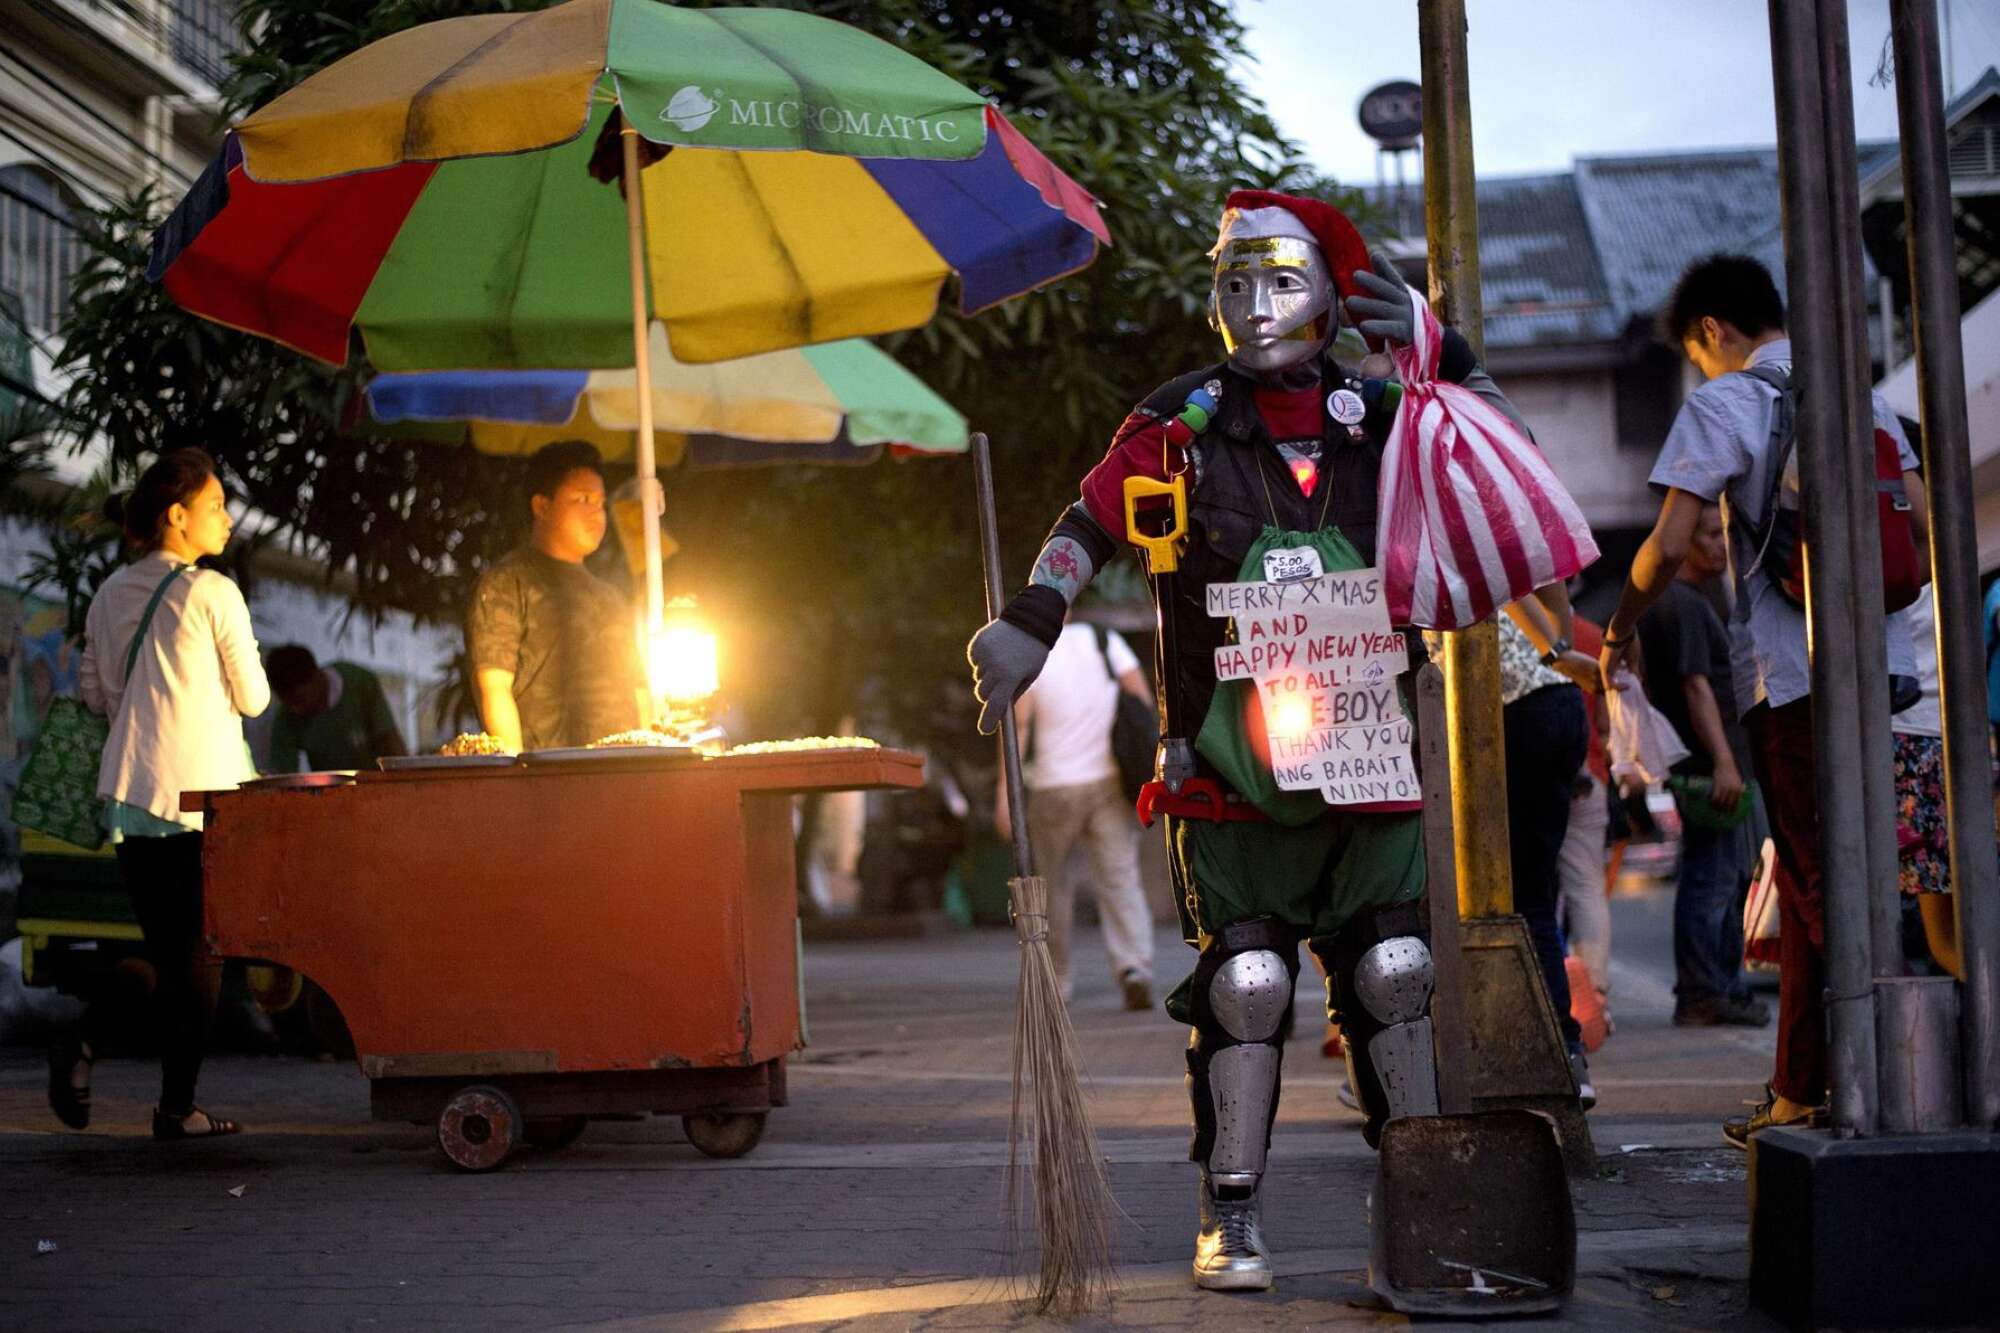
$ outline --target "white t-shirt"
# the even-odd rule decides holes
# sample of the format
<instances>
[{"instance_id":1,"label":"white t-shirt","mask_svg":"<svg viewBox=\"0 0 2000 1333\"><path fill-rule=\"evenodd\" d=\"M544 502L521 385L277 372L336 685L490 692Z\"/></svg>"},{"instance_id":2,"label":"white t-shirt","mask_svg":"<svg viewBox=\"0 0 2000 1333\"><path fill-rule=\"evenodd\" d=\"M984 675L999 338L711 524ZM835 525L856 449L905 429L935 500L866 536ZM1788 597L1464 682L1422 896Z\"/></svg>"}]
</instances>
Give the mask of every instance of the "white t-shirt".
<instances>
[{"instance_id":1,"label":"white t-shirt","mask_svg":"<svg viewBox=\"0 0 2000 1333\"><path fill-rule=\"evenodd\" d=\"M1916 673L1922 689L1920 702L1892 716L1892 730L1897 734L1936 738L1942 736L1938 665L1934 635L1932 586L1926 583L1915 602L1902 613L1909 622Z\"/></svg>"},{"instance_id":2,"label":"white t-shirt","mask_svg":"<svg viewBox=\"0 0 2000 1333\"><path fill-rule=\"evenodd\" d=\"M1097 631L1087 624L1071 623L1065 626L1027 697L1032 700L1031 760L1026 778L1028 787L1038 789L1086 784L1117 776L1110 740L1119 689L1116 677L1139 666L1136 656L1118 633L1106 631L1110 669L1097 645Z\"/></svg>"}]
</instances>

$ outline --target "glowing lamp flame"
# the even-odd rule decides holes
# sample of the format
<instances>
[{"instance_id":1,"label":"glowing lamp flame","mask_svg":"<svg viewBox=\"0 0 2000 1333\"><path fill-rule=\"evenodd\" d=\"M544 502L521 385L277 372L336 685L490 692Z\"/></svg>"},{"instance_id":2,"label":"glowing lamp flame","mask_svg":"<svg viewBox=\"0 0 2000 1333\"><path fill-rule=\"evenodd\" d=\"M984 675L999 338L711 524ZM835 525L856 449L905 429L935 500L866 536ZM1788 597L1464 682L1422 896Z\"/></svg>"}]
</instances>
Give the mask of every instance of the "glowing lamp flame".
<instances>
[{"instance_id":1,"label":"glowing lamp flame","mask_svg":"<svg viewBox=\"0 0 2000 1333\"><path fill-rule=\"evenodd\" d=\"M1310 700L1301 694L1286 694L1271 702L1267 728L1272 734L1289 739L1302 737L1312 730L1313 710Z\"/></svg>"},{"instance_id":2,"label":"glowing lamp flame","mask_svg":"<svg viewBox=\"0 0 2000 1333\"><path fill-rule=\"evenodd\" d=\"M1309 460L1301 458L1293 461L1291 465L1292 473L1303 495L1310 497L1316 485L1316 466Z\"/></svg>"},{"instance_id":3,"label":"glowing lamp flame","mask_svg":"<svg viewBox=\"0 0 2000 1333\"><path fill-rule=\"evenodd\" d=\"M717 637L694 611L691 601L677 600L667 611L664 624L648 635L646 662L650 688L654 697L675 704L693 704L714 696L719 690L718 652Z\"/></svg>"}]
</instances>

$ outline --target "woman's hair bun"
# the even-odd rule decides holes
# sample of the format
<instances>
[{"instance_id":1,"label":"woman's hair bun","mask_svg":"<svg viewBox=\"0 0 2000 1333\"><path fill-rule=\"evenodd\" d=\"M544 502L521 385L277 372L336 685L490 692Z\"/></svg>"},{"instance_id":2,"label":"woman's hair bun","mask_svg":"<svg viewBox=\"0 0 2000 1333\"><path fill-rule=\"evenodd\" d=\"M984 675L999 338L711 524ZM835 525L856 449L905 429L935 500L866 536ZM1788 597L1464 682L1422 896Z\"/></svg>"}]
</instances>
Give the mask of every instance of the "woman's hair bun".
<instances>
[{"instance_id":1,"label":"woman's hair bun","mask_svg":"<svg viewBox=\"0 0 2000 1333\"><path fill-rule=\"evenodd\" d=\"M128 542L144 553L159 549L170 508L175 504L190 505L215 473L215 464L208 454L196 448L181 448L162 455L146 468L129 494L114 498L120 502L120 520ZM107 516L112 512L107 501Z\"/></svg>"},{"instance_id":2,"label":"woman's hair bun","mask_svg":"<svg viewBox=\"0 0 2000 1333\"><path fill-rule=\"evenodd\" d=\"M114 491L107 494L101 508L101 513L104 520L121 528L125 525L130 492Z\"/></svg>"}]
</instances>

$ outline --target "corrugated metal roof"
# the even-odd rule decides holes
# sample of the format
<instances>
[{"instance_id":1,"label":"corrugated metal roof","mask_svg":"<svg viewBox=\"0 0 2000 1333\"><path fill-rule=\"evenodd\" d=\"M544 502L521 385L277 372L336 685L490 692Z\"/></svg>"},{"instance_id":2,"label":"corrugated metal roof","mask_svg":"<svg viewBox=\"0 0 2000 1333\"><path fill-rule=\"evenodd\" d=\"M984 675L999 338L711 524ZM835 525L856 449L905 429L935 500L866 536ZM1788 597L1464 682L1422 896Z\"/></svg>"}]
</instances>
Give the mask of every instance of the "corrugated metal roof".
<instances>
[{"instance_id":1,"label":"corrugated metal roof","mask_svg":"<svg viewBox=\"0 0 2000 1333\"><path fill-rule=\"evenodd\" d=\"M1513 348L1587 345L1615 339L1620 328L1571 172L1481 179L1478 183L1481 283L1487 346ZM1385 209L1393 207L1394 189L1365 191Z\"/></svg>"},{"instance_id":2,"label":"corrugated metal roof","mask_svg":"<svg viewBox=\"0 0 2000 1333\"><path fill-rule=\"evenodd\" d=\"M1602 341L1617 336L1617 319L1571 173L1482 180L1478 192L1482 294L1488 344L1516 347L1548 344L1569 345Z\"/></svg>"},{"instance_id":3,"label":"corrugated metal roof","mask_svg":"<svg viewBox=\"0 0 2000 1333\"><path fill-rule=\"evenodd\" d=\"M1776 150L1770 147L1578 158L1573 172L1481 178L1478 183L1482 291L1488 347L1586 346L1616 340L1636 321L1648 321L1665 302L1682 271L1695 259L1719 251L1748 254L1769 267L1783 292L1785 271ZM1895 160L1897 145L1893 141L1863 143L1857 153L1863 178ZM1363 191L1385 209L1393 207L1393 186ZM1872 283L1875 271L1864 255L1865 278Z\"/></svg>"},{"instance_id":4,"label":"corrugated metal roof","mask_svg":"<svg viewBox=\"0 0 2000 1333\"><path fill-rule=\"evenodd\" d=\"M1772 148L1697 153L1579 158L1576 167L1577 191L1605 269L1607 289L1623 320L1642 318L1659 309L1689 262L1716 251L1749 254L1769 266L1782 287L1784 263L1776 152Z\"/></svg>"}]
</instances>

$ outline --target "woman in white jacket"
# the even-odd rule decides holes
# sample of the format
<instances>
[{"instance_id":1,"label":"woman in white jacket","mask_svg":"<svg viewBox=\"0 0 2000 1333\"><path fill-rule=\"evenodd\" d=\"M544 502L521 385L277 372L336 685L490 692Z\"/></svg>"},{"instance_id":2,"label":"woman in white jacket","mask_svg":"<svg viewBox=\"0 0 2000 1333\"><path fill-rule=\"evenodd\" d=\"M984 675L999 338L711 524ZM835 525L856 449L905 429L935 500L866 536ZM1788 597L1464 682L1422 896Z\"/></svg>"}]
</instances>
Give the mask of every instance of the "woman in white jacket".
<instances>
[{"instance_id":1,"label":"woman in white jacket","mask_svg":"<svg viewBox=\"0 0 2000 1333\"><path fill-rule=\"evenodd\" d=\"M232 530L223 488L208 454L187 448L164 456L147 469L122 508L126 538L142 554L106 580L88 608L80 690L86 706L112 720L97 784L118 860L157 978L153 998L162 1051L163 1085L151 1132L162 1141L237 1133L240 1125L197 1108L193 1095L219 987L220 965L202 946L201 815L180 809L182 792L233 788L254 774L243 736L242 719L262 712L271 697L245 602L235 583L222 573L195 568L196 559L221 554ZM87 1125L94 1026L87 1015L77 1037L51 1063L50 1101L65 1124ZM134 656L130 649L151 604L152 618Z\"/></svg>"}]
</instances>

